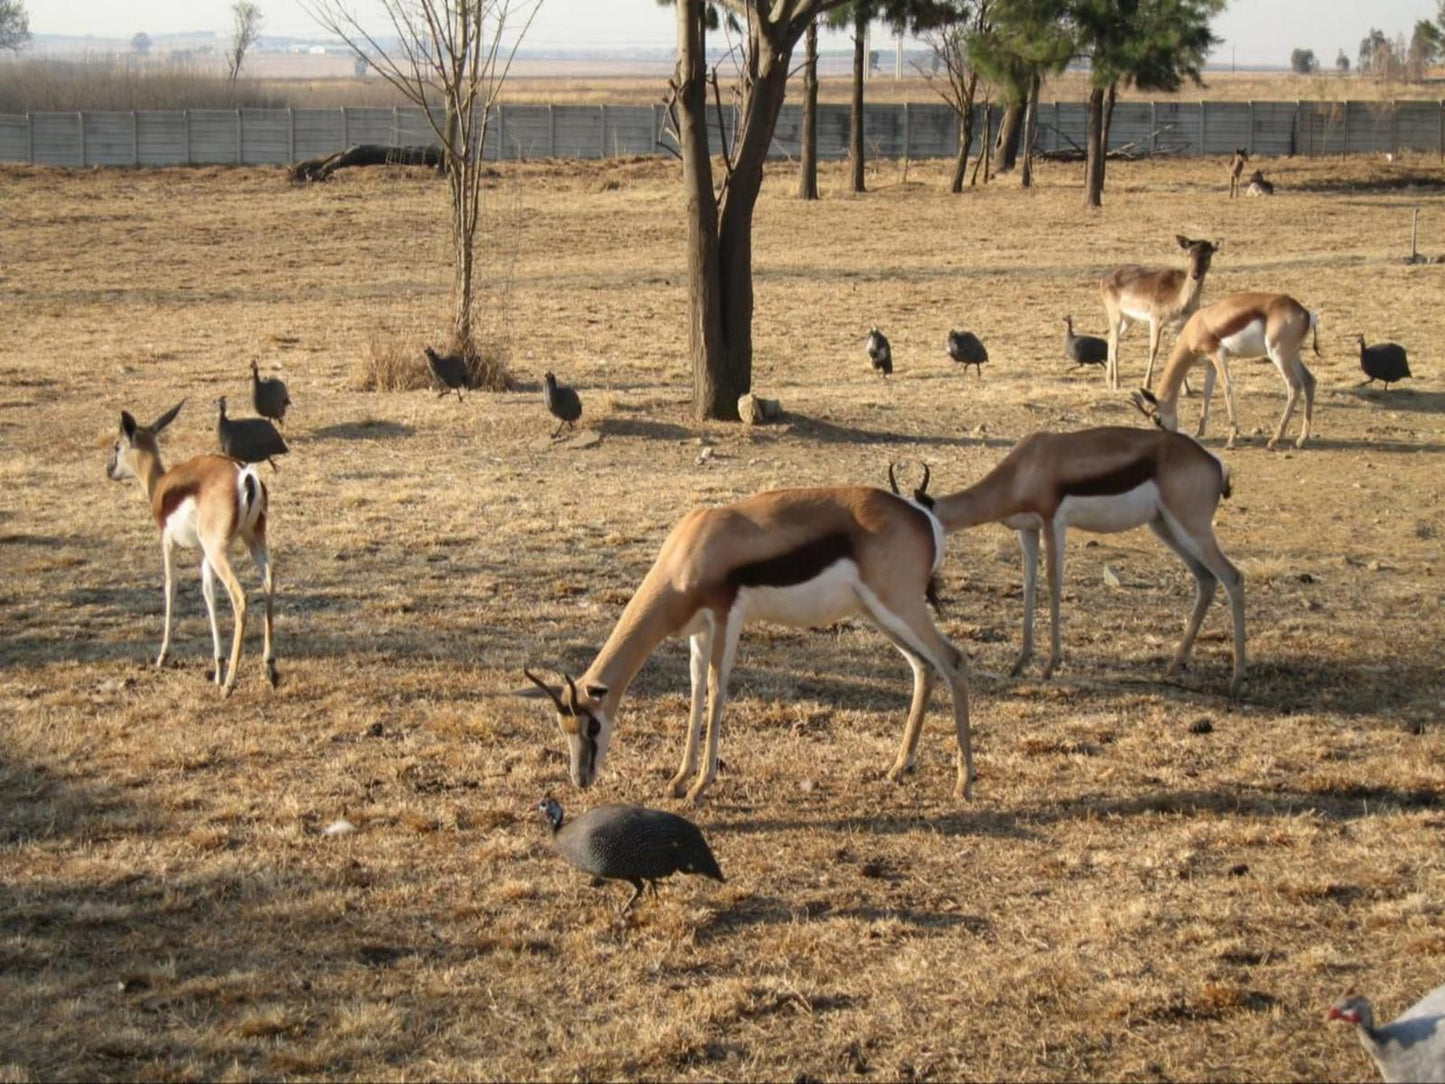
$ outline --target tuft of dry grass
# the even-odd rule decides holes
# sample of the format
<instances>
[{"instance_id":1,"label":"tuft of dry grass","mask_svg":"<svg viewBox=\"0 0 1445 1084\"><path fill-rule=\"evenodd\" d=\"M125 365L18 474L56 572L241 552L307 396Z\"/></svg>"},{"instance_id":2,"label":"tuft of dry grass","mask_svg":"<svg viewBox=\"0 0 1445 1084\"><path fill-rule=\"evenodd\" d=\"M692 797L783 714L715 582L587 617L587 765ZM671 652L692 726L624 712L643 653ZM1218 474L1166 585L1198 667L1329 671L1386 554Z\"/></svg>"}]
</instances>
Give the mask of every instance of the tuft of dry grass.
<instances>
[{"instance_id":1,"label":"tuft of dry grass","mask_svg":"<svg viewBox=\"0 0 1445 1084\"><path fill-rule=\"evenodd\" d=\"M1445 173L1436 162L1282 161L1274 200L1227 200L1219 161L1112 163L1102 212L1082 212L1079 168L1042 163L1032 193L1005 181L952 198L944 163L882 164L867 195L848 197L841 162L823 167L823 201L800 204L785 165L771 169L758 210L755 384L788 408L785 424L756 430L692 421L687 390L683 200L671 161L506 164L496 182L498 217L519 191L515 255L491 255L488 285L510 281L512 391L443 401L422 388L379 395L352 390L353 367L375 338L414 353L447 322L447 202L431 175L379 168L299 191L277 170L76 171L1 168L9 348L0 365L0 1018L0 1079L982 1079L1318 1079L1371 1071L1357 1042L1319 1018L1345 985L1361 987L1387 1019L1438 982L1445 941L1442 543L1432 527L1445 520L1445 388L1427 345L1445 338L1437 267L1401 265L1416 205L1424 252L1445 252ZM1179 232L1225 238L1205 299L1248 288L1290 291L1322 315L1315 444L1301 451L1262 448L1284 400L1273 368L1244 361L1233 372L1246 438L1226 452L1235 488L1215 523L1222 549L1245 570L1251 658L1245 697L1231 701L1225 608L1210 610L1191 670L1162 681L1194 594L1186 569L1148 533L1069 538L1061 672L1010 679L1022 610L1017 539L1000 526L952 536L943 568L944 630L970 654L978 795L955 802L947 703L935 695L912 775L886 783L908 706L908 667L866 623L744 634L725 720L722 773L698 821L729 881L675 877L621 920L622 887L596 887L556 856L533 806L552 792L572 814L607 800L665 806L687 712L687 645L663 644L629 689L598 787L571 789L555 719L541 703L497 694L524 686L523 665L583 671L678 518L693 506L787 484L884 483L890 460L928 461L940 494L975 481L1028 431L1137 422L1129 402L1063 360L1059 316L1100 332L1099 272L1127 261L1174 266ZM154 524L135 486L105 482L100 469L121 406L146 417L238 387L247 357L285 361L291 453L269 485L280 688L262 678L254 571L237 555L252 614L239 686L224 702L206 682L210 634L193 562L180 563L173 668L153 669L163 605ZM547 368L578 387L601 441L585 449L555 443L536 385ZM1409 345L1420 376L1388 393L1359 388L1354 330ZM990 346L984 377L961 379L942 349L946 329L966 324ZM187 407L164 439L167 463L213 448L212 419ZM874 321L890 335L897 369L886 386L872 375L859 343ZM1134 330L1123 341L1124 376L1141 377L1146 343Z\"/></svg>"},{"instance_id":2,"label":"tuft of dry grass","mask_svg":"<svg viewBox=\"0 0 1445 1084\"><path fill-rule=\"evenodd\" d=\"M354 391L406 392L432 387L435 383L420 347L412 340L387 329L378 329L369 336L364 352L355 357L347 386Z\"/></svg>"}]
</instances>

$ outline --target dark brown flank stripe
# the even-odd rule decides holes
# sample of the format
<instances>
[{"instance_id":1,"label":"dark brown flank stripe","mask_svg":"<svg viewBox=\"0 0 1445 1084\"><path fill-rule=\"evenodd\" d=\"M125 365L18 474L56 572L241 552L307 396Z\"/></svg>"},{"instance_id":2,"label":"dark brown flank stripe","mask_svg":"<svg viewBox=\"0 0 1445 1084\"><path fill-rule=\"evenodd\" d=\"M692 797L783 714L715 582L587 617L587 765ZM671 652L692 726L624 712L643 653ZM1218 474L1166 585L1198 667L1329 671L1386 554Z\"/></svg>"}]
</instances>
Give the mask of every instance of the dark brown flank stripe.
<instances>
[{"instance_id":1,"label":"dark brown flank stripe","mask_svg":"<svg viewBox=\"0 0 1445 1084\"><path fill-rule=\"evenodd\" d=\"M818 538L771 558L739 566L728 574L726 581L731 588L754 587L785 587L800 584L813 579L837 562L852 557L852 545L848 536L840 532Z\"/></svg>"},{"instance_id":2,"label":"dark brown flank stripe","mask_svg":"<svg viewBox=\"0 0 1445 1084\"><path fill-rule=\"evenodd\" d=\"M199 483L189 486L177 486L169 488L162 494L160 509L158 516L158 524L164 529L170 516L187 498L195 496L199 489Z\"/></svg>"},{"instance_id":3,"label":"dark brown flank stripe","mask_svg":"<svg viewBox=\"0 0 1445 1084\"><path fill-rule=\"evenodd\" d=\"M1264 323L1268 324L1268 317L1261 311L1251 308L1234 314L1228 319L1216 324L1211 323L1207 324L1209 332L1216 338L1221 340L1234 335L1254 321L1259 320Z\"/></svg>"},{"instance_id":4,"label":"dark brown flank stripe","mask_svg":"<svg viewBox=\"0 0 1445 1084\"><path fill-rule=\"evenodd\" d=\"M1059 486L1060 499L1067 496L1087 497L1119 495L1128 492L1153 479L1157 472L1157 463L1154 457L1149 456L1128 462L1113 470L1103 473L1061 482Z\"/></svg>"}]
</instances>

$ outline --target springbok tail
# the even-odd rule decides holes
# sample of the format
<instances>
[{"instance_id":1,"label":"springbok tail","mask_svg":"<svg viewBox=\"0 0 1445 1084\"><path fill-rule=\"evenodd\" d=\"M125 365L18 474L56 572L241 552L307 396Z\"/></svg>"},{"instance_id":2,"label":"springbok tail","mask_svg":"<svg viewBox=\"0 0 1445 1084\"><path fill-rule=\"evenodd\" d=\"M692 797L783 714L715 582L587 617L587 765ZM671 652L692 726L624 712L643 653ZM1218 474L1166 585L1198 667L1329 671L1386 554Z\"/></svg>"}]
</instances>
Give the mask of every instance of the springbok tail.
<instances>
[{"instance_id":1,"label":"springbok tail","mask_svg":"<svg viewBox=\"0 0 1445 1084\"><path fill-rule=\"evenodd\" d=\"M1319 314L1310 310L1308 313L1311 330L1313 338L1313 351L1316 356L1322 356L1318 344L1318 332Z\"/></svg>"}]
</instances>

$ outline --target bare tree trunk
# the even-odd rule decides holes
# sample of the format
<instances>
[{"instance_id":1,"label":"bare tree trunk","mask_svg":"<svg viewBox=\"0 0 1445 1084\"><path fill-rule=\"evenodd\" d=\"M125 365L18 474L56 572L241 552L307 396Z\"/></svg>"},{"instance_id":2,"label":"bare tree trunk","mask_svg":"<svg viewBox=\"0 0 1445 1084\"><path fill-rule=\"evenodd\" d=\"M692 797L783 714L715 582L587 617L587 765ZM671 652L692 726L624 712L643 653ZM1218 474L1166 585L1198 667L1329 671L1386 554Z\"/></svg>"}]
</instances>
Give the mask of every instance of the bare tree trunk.
<instances>
[{"instance_id":1,"label":"bare tree trunk","mask_svg":"<svg viewBox=\"0 0 1445 1084\"><path fill-rule=\"evenodd\" d=\"M1104 87L1093 87L1090 92L1086 139L1085 204L1091 207L1100 207L1105 174L1104 131L1104 102L1106 91Z\"/></svg>"},{"instance_id":2,"label":"bare tree trunk","mask_svg":"<svg viewBox=\"0 0 1445 1084\"><path fill-rule=\"evenodd\" d=\"M968 158L973 139L974 111L974 100L977 84L977 74L971 72L968 77L964 97L964 108L960 115L961 126L959 151L955 161L949 190L954 194L960 194L963 189Z\"/></svg>"},{"instance_id":3,"label":"bare tree trunk","mask_svg":"<svg viewBox=\"0 0 1445 1084\"><path fill-rule=\"evenodd\" d=\"M1023 161L1021 171L1021 186L1025 188L1032 187L1034 146L1037 138L1037 117L1042 78L1037 72L1030 77L1029 90L1023 132Z\"/></svg>"},{"instance_id":4,"label":"bare tree trunk","mask_svg":"<svg viewBox=\"0 0 1445 1084\"><path fill-rule=\"evenodd\" d=\"M815 200L819 198L817 183L817 132L816 128L818 93L817 66L817 25L816 20L809 24L806 33L806 57L804 69L804 89L798 198L805 200Z\"/></svg>"},{"instance_id":5,"label":"bare tree trunk","mask_svg":"<svg viewBox=\"0 0 1445 1084\"><path fill-rule=\"evenodd\" d=\"M715 197L706 131L705 37L702 0L678 0L679 38L679 128L687 203L690 330L689 344L694 373L694 415L699 419L738 420L737 399L751 389L753 294L751 237L754 211L761 188L765 161L784 99L792 42L771 39L754 25L748 52L749 62L730 172L723 182L721 200Z\"/></svg>"},{"instance_id":6,"label":"bare tree trunk","mask_svg":"<svg viewBox=\"0 0 1445 1084\"><path fill-rule=\"evenodd\" d=\"M1000 126L998 140L998 164L995 172L1000 173L1013 169L1016 164L1024 111L1024 104L1020 102L1010 102L1006 108Z\"/></svg>"},{"instance_id":7,"label":"bare tree trunk","mask_svg":"<svg viewBox=\"0 0 1445 1084\"><path fill-rule=\"evenodd\" d=\"M852 102L850 117L850 156L851 192L860 193L865 192L864 169L864 85L866 57L865 50L866 20L862 4L855 8Z\"/></svg>"},{"instance_id":8,"label":"bare tree trunk","mask_svg":"<svg viewBox=\"0 0 1445 1084\"><path fill-rule=\"evenodd\" d=\"M1116 102L1118 82L1114 80L1109 86L1104 108L1102 147L1105 159L1107 159L1113 114Z\"/></svg>"}]
</instances>

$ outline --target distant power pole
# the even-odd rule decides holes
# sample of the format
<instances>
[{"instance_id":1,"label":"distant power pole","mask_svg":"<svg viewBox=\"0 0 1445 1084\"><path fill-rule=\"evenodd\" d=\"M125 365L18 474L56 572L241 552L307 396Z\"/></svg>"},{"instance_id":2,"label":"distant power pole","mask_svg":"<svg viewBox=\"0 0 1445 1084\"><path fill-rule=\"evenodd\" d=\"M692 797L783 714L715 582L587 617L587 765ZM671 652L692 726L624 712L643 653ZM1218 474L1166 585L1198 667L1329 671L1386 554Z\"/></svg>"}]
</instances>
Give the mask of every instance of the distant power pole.
<instances>
[{"instance_id":1,"label":"distant power pole","mask_svg":"<svg viewBox=\"0 0 1445 1084\"><path fill-rule=\"evenodd\" d=\"M1233 74L1236 69L1235 61L1236 51L1236 47L1232 44L1231 51L1231 73Z\"/></svg>"},{"instance_id":2,"label":"distant power pole","mask_svg":"<svg viewBox=\"0 0 1445 1084\"><path fill-rule=\"evenodd\" d=\"M901 33L897 39L896 45L895 64L895 80L902 79L904 72L904 40Z\"/></svg>"}]
</instances>

